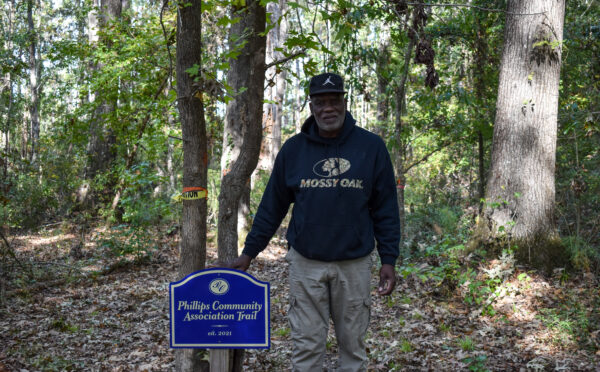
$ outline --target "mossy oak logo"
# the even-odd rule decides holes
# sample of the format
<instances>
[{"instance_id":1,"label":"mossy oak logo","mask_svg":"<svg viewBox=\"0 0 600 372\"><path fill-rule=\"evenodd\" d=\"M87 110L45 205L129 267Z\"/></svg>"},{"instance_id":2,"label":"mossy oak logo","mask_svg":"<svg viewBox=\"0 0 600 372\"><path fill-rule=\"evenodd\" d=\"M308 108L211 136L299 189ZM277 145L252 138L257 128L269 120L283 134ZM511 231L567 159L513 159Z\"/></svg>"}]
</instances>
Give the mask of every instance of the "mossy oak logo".
<instances>
[{"instance_id":1,"label":"mossy oak logo","mask_svg":"<svg viewBox=\"0 0 600 372\"><path fill-rule=\"evenodd\" d=\"M312 169L314 174L321 178L307 179L301 179L300 188L328 188L340 186L346 188L363 189L362 179L357 179L339 178L337 177L347 172L350 168L351 164L348 160L341 158L328 158L317 162Z\"/></svg>"},{"instance_id":2,"label":"mossy oak logo","mask_svg":"<svg viewBox=\"0 0 600 372\"><path fill-rule=\"evenodd\" d=\"M345 159L341 158L327 158L329 159L324 159L316 163L313 168L313 172L320 177L324 177L328 178L338 176L348 171L351 165L349 161Z\"/></svg>"}]
</instances>

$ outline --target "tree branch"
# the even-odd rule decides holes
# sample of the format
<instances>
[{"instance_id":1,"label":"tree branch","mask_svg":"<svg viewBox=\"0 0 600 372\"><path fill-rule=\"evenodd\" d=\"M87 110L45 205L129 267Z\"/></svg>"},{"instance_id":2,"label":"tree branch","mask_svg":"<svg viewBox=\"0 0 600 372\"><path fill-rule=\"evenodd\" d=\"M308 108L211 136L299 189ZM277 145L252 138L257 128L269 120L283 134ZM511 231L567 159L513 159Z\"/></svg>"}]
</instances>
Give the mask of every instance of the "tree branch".
<instances>
[{"instance_id":1,"label":"tree branch","mask_svg":"<svg viewBox=\"0 0 600 372\"><path fill-rule=\"evenodd\" d=\"M547 12L525 13L512 13L505 10L499 9L487 8L474 5L466 4L442 4L420 3L407 3L407 5L415 6L419 5L429 7L449 7L462 8L460 7L472 8L483 11L500 13L504 13L512 15L537 15L544 14Z\"/></svg>"},{"instance_id":2,"label":"tree branch","mask_svg":"<svg viewBox=\"0 0 600 372\"><path fill-rule=\"evenodd\" d=\"M595 0L592 0L585 11L578 17L580 19L589 11L593 4L594 4Z\"/></svg>"},{"instance_id":3,"label":"tree branch","mask_svg":"<svg viewBox=\"0 0 600 372\"><path fill-rule=\"evenodd\" d=\"M304 56L306 55L306 51L307 50L303 49L302 50L282 59L276 60L270 63L265 66L265 70L267 70L272 67L283 64L299 56Z\"/></svg>"},{"instance_id":4,"label":"tree branch","mask_svg":"<svg viewBox=\"0 0 600 372\"><path fill-rule=\"evenodd\" d=\"M8 253L19 266L22 270L28 274L30 278L33 278L33 273L25 267L21 261L17 258L15 253L0 228L0 237L4 243L6 247L6 250Z\"/></svg>"},{"instance_id":5,"label":"tree branch","mask_svg":"<svg viewBox=\"0 0 600 372\"><path fill-rule=\"evenodd\" d=\"M296 8L296 15L298 19L299 29L300 27L301 34L304 34L304 30L303 30L301 17L297 6Z\"/></svg>"},{"instance_id":6,"label":"tree branch","mask_svg":"<svg viewBox=\"0 0 600 372\"><path fill-rule=\"evenodd\" d=\"M169 80L173 73L173 63L172 58L169 41L169 37L166 30L163 19L163 14L165 10L168 5L168 0L164 0L163 4L161 8L159 20L160 20L160 24L162 29L168 56L169 58L169 68L168 79L169 77Z\"/></svg>"},{"instance_id":7,"label":"tree branch","mask_svg":"<svg viewBox=\"0 0 600 372\"><path fill-rule=\"evenodd\" d=\"M446 143L441 145L437 148L433 150L425 155L420 159L415 161L415 162L408 166L404 168L404 173L406 173L412 168L428 160L428 158L432 156L434 154L440 151L444 148L450 145L452 143Z\"/></svg>"}]
</instances>

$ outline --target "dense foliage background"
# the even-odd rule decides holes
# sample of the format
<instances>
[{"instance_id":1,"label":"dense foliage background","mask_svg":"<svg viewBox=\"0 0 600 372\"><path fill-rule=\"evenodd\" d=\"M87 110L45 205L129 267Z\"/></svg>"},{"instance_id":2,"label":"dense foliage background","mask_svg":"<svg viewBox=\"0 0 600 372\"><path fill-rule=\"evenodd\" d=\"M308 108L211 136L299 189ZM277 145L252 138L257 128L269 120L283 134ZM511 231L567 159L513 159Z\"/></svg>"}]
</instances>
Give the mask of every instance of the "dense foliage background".
<instances>
[{"instance_id":1,"label":"dense foliage background","mask_svg":"<svg viewBox=\"0 0 600 372\"><path fill-rule=\"evenodd\" d=\"M182 147L173 77L175 4L132 1L123 8L119 16L94 26L89 22L98 11L90 1L32 1L2 1L2 40L0 57L2 66L1 119L2 198L0 208L4 229L16 231L67 218L99 218L138 227L178 221L178 208L171 198L181 187ZM436 236L435 230L449 236L470 225L478 210L490 152L504 20L504 1L481 1L462 4L428 4L418 37L430 60L420 64L405 56L414 28L404 1L270 3L270 30L285 21L288 32L272 48L289 61L272 69L265 86L269 89L280 74L286 77L282 106L283 140L293 134L308 113L305 92L306 80L312 73L327 70L342 72L350 86L350 109L360 125L382 134L393 154L402 149L402 167L407 221L404 243L409 252ZM598 5L584 0L567 3L558 129L557 189L558 227L577 267L588 270L598 262L598 168L599 42ZM215 223L223 138L224 103L229 93L224 75L237 51L229 49L224 30L237 20L227 12L227 2L205 2L203 72L212 78L213 94L205 97L211 176L209 223ZM100 141L109 143L108 156L91 152L93 128L101 123ZM430 85L427 62L434 68L438 84ZM261 197L260 181L253 187L254 203ZM100 169L90 169L95 157L105 161ZM406 77L403 102L396 93ZM122 190L117 208L111 207L116 193ZM399 114L403 125L399 134L395 123ZM87 190L93 197L81 195Z\"/></svg>"}]
</instances>

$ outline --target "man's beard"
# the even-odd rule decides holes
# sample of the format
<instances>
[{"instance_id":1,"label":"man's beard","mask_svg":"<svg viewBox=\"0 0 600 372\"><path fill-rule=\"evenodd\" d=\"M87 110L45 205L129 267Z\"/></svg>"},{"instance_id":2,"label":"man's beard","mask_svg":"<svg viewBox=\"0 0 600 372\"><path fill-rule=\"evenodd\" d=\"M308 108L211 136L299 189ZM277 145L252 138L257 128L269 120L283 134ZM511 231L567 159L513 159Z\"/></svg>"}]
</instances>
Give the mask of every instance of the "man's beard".
<instances>
[{"instance_id":1,"label":"man's beard","mask_svg":"<svg viewBox=\"0 0 600 372\"><path fill-rule=\"evenodd\" d=\"M326 123L321 121L315 117L315 122L316 120L317 125L321 131L330 132L334 132L342 128L345 119L343 115L340 115L340 116L335 122L331 123Z\"/></svg>"}]
</instances>

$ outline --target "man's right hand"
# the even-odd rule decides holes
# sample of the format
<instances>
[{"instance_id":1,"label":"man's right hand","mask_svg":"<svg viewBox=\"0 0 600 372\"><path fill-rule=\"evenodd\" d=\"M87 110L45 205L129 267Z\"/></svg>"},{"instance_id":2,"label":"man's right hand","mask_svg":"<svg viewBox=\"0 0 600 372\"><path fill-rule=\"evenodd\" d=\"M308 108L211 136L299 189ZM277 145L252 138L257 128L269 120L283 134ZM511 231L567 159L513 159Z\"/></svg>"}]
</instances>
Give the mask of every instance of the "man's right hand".
<instances>
[{"instance_id":1,"label":"man's right hand","mask_svg":"<svg viewBox=\"0 0 600 372\"><path fill-rule=\"evenodd\" d=\"M241 254L240 256L228 264L227 267L231 269L235 269L243 271L247 271L250 265L252 258L249 256L245 254Z\"/></svg>"}]
</instances>

